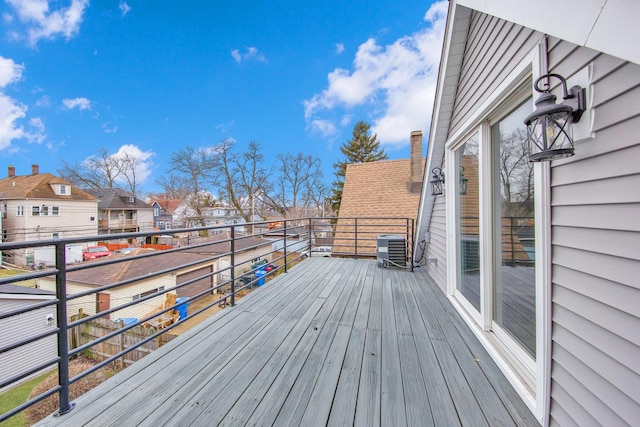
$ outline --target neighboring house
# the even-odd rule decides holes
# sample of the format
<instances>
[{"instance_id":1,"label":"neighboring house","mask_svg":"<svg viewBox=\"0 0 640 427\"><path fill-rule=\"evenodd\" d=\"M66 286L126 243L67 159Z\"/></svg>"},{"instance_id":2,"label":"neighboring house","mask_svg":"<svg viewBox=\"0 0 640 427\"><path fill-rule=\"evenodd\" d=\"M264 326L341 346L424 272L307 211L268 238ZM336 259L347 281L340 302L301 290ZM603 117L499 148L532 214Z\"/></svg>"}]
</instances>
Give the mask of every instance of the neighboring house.
<instances>
[{"instance_id":1,"label":"neighboring house","mask_svg":"<svg viewBox=\"0 0 640 427\"><path fill-rule=\"evenodd\" d=\"M55 304L17 315L11 316L0 320L0 347L5 347L29 338L56 330ZM1 383L16 375L26 371L47 361L54 361L57 357L57 345L56 334L46 337L0 354L0 383ZM55 300L55 293L50 291L11 284L0 285L0 314L22 309L42 302Z\"/></svg>"},{"instance_id":2,"label":"neighboring house","mask_svg":"<svg viewBox=\"0 0 640 427\"><path fill-rule=\"evenodd\" d=\"M161 230L170 230L174 228L174 213L179 206L184 202L180 199L155 199L151 201L150 205L153 209L153 223L154 229Z\"/></svg>"},{"instance_id":3,"label":"neighboring house","mask_svg":"<svg viewBox=\"0 0 640 427\"><path fill-rule=\"evenodd\" d=\"M416 261L421 262L543 425L635 425L640 419L640 143L640 32L640 5L636 2L596 0L580 1L450 0L448 17L430 133L425 177L436 167L444 170L444 192L435 195L427 181L422 189L416 240ZM565 77L570 85L586 87L587 110L573 128L576 156L534 164L527 162L525 117L534 111L539 94L533 88L537 78L551 72ZM460 166L464 167L468 193L462 195ZM554 77L551 90L562 101L562 89Z\"/></svg>"},{"instance_id":4,"label":"neighboring house","mask_svg":"<svg viewBox=\"0 0 640 427\"><path fill-rule=\"evenodd\" d=\"M211 244L202 245L206 240L198 239L197 244L202 246L184 251L157 254L151 257L128 260L118 263L90 268L67 273L67 290L70 295L122 281L132 280L132 282L117 288L78 298L69 300L69 316L76 315L81 307L84 314L95 314L175 286L196 278L228 268L231 264L230 242L219 242L229 238L229 234L221 234L208 238ZM250 269L251 262L264 258L270 260L271 243L258 238L236 235L235 250L236 275L240 275ZM215 287L222 280L228 280L230 276L230 269L195 281L172 292L179 297L192 297L199 293ZM162 295L136 305L118 310L106 316L112 320L129 317L140 318L164 302L166 296ZM38 279L38 286L43 289L55 291L55 280L52 276ZM186 266L175 271L154 276L154 274L181 266ZM145 253L146 249L138 249L137 251L124 257ZM211 255L223 255L217 259Z\"/></svg>"},{"instance_id":5,"label":"neighboring house","mask_svg":"<svg viewBox=\"0 0 640 427\"><path fill-rule=\"evenodd\" d=\"M224 225L243 224L246 222L244 219L239 213L237 209L230 207L203 207L202 212L204 220L206 226L217 226Z\"/></svg>"},{"instance_id":6,"label":"neighboring house","mask_svg":"<svg viewBox=\"0 0 640 427\"><path fill-rule=\"evenodd\" d=\"M152 231L154 226L154 211L153 207L124 190L115 188L110 189L89 189L85 191L99 200L98 206L99 214L99 219L98 234L112 234L130 232L139 232Z\"/></svg>"},{"instance_id":7,"label":"neighboring house","mask_svg":"<svg viewBox=\"0 0 640 427\"><path fill-rule=\"evenodd\" d=\"M354 253L356 249L359 255L375 256L376 244L376 234L407 233L406 222L398 221L399 227L389 227L382 229L376 226L380 221L363 219L367 217L405 218L416 218L423 177L424 160L422 156L422 131L413 131L410 137L410 158L406 159L369 162L347 165L344 185L333 249L333 253ZM359 240L356 245L353 234L356 225L353 218L358 218L358 233L367 237Z\"/></svg>"},{"instance_id":8,"label":"neighboring house","mask_svg":"<svg viewBox=\"0 0 640 427\"><path fill-rule=\"evenodd\" d=\"M0 203L2 203L2 242L20 242L96 235L98 230L98 202L95 197L77 188L67 181L48 173L40 173L38 165L32 165L31 175L16 175L13 165L8 168L8 176L0 181ZM9 250L3 253L4 261L14 264L35 266L52 264L54 259L54 248ZM67 261L71 262L81 260L82 246L68 247Z\"/></svg>"},{"instance_id":9,"label":"neighboring house","mask_svg":"<svg viewBox=\"0 0 640 427\"><path fill-rule=\"evenodd\" d=\"M184 252L158 254L152 257L141 258L67 273L67 290L70 295L122 281L133 280L133 282L116 288L68 301L68 316L77 315L80 308L87 315L95 314L138 299L184 282L184 278L194 271L214 271L216 263L210 260L208 256ZM118 318L141 318L154 308L163 304L165 298L164 294L142 303L116 311L105 317L114 320ZM194 289L203 289L214 286L214 278L200 281L174 292L180 297L195 294ZM38 279L38 288L55 291L55 280L52 276ZM195 264L169 273L154 276L152 274L187 264ZM146 249L138 249L135 254L145 253ZM123 255L123 257L130 257L133 255Z\"/></svg>"}]
</instances>

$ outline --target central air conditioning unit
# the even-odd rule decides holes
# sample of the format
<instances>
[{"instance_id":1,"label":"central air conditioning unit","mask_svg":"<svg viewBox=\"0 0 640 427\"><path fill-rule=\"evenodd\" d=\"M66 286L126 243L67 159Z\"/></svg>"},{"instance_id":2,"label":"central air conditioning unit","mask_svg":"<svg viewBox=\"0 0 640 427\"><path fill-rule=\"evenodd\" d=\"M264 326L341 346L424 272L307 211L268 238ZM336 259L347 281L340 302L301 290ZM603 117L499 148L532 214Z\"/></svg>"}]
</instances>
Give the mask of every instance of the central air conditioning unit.
<instances>
[{"instance_id":1,"label":"central air conditioning unit","mask_svg":"<svg viewBox=\"0 0 640 427\"><path fill-rule=\"evenodd\" d=\"M400 235L377 235L377 245L376 253L378 266L386 268L394 266L403 268L406 267L407 259L407 250L405 237Z\"/></svg>"}]
</instances>

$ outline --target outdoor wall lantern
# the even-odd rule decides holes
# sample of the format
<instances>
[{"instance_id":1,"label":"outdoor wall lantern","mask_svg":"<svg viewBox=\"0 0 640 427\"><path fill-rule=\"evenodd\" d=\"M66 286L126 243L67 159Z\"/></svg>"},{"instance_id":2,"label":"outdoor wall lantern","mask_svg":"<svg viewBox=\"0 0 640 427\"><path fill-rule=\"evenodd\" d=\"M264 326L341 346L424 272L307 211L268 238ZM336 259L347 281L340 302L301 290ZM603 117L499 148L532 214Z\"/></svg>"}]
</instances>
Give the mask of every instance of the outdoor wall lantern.
<instances>
[{"instance_id":1,"label":"outdoor wall lantern","mask_svg":"<svg viewBox=\"0 0 640 427\"><path fill-rule=\"evenodd\" d=\"M443 194L444 175L441 169L437 167L432 170L432 178L430 181L432 193L430 194L434 195L439 195Z\"/></svg>"},{"instance_id":2,"label":"outdoor wall lantern","mask_svg":"<svg viewBox=\"0 0 640 427\"><path fill-rule=\"evenodd\" d=\"M579 86L573 86L568 92L566 80L560 75L556 74L545 74L537 79L534 84L535 90L541 94L535 103L536 107L535 111L525 118L524 123L527 127L527 137L530 150L529 161L534 162L548 161L571 156L575 153L572 135L572 123L578 122L586 108L586 90ZM556 104L556 96L551 93L549 81L551 77L561 80L563 92L563 103ZM547 79L543 89L539 85L543 79Z\"/></svg>"},{"instance_id":3,"label":"outdoor wall lantern","mask_svg":"<svg viewBox=\"0 0 640 427\"><path fill-rule=\"evenodd\" d=\"M467 186L469 179L467 179L464 175L464 167L460 165L460 194L462 195L466 195L467 191Z\"/></svg>"}]
</instances>

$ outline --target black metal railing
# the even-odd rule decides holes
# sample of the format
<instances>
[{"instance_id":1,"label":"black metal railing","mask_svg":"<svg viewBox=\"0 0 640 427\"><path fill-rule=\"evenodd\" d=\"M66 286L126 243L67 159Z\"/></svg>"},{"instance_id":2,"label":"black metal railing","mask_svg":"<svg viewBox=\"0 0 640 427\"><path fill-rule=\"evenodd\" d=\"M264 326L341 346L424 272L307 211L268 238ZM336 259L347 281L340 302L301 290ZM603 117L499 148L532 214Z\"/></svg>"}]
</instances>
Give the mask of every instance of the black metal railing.
<instances>
[{"instance_id":1,"label":"black metal railing","mask_svg":"<svg viewBox=\"0 0 640 427\"><path fill-rule=\"evenodd\" d=\"M18 260L32 260L31 269L13 267L16 274L0 278L0 285L28 283L37 287L54 291L47 299L7 310L0 307L0 324L41 311L55 311L55 323L25 336L2 334L5 338L0 341L0 356L10 356L11 352L31 345L52 344L54 336L56 349L45 352L46 356L25 369L0 378L0 390L5 390L37 374L54 368L58 368L58 385L1 415L0 423L56 393L60 396L58 414L62 415L74 409L70 397L70 385L162 336L184 322L215 306L235 305L240 292L249 291L306 258L315 246L333 246L333 256L350 257L376 257L375 242L377 234L393 234L405 237L407 261L410 265L415 220L404 218L300 218L278 221L278 228L273 221L171 230L174 244L166 250L137 251L129 255L109 256L87 262L72 262L68 255L70 248L99 242L108 245L112 242L142 242L158 238L158 232L138 232L24 242L0 243L3 259ZM127 312L169 300L168 296L189 290L188 303L202 302L197 308L175 321L164 322L179 310L184 301L176 301L141 316L135 316L135 321L119 327L86 343L72 343L72 336L82 326L105 317L123 317ZM150 332L137 342L103 357L96 365L73 377L69 376L69 361L141 325L146 326ZM123 293L133 284L139 293L110 302L106 308L99 305L100 295ZM103 271L131 271L146 260L153 263L153 268L130 275L115 274L104 279ZM44 248L53 254L53 261L40 262L33 257L34 250ZM167 262L167 256L176 259L184 253L198 254L181 263ZM150 284L152 291L140 292L139 284L143 282ZM70 312L70 307L81 308L77 317ZM154 280L162 280L163 286L154 285Z\"/></svg>"},{"instance_id":2,"label":"black metal railing","mask_svg":"<svg viewBox=\"0 0 640 427\"><path fill-rule=\"evenodd\" d=\"M500 221L500 242L495 242L501 249L501 264L515 266L533 266L535 262L535 221L533 216L501 216ZM461 216L460 221L461 246L460 250L463 257L463 264L476 268L479 263L479 242L480 218L476 216Z\"/></svg>"}]
</instances>

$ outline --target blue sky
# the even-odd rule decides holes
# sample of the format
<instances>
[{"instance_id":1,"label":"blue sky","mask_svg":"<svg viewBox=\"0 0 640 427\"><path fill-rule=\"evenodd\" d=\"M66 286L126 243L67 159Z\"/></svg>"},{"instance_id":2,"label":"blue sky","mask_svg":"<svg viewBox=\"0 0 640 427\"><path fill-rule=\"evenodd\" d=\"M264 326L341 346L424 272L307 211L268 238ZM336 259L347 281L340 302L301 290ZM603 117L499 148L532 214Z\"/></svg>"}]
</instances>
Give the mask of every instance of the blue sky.
<instances>
[{"instance_id":1,"label":"blue sky","mask_svg":"<svg viewBox=\"0 0 640 427\"><path fill-rule=\"evenodd\" d=\"M426 140L431 114L446 14L447 2L393 0L367 1L216 1L58 0L0 0L0 176L6 176L6 166L15 165L18 176L30 173L32 164L39 164L41 172L57 173L63 159L70 163L81 162L104 148L115 155L125 152L141 160L138 176L143 191L158 191L154 180L166 173L172 153L186 146L210 147L229 137L236 141L240 149L253 140L261 144L269 163L278 153L303 153L321 157L327 183L333 179L333 163L342 159L339 146L350 138L354 123L367 120L392 159L409 157L409 137L412 130L423 130Z\"/></svg>"}]
</instances>

